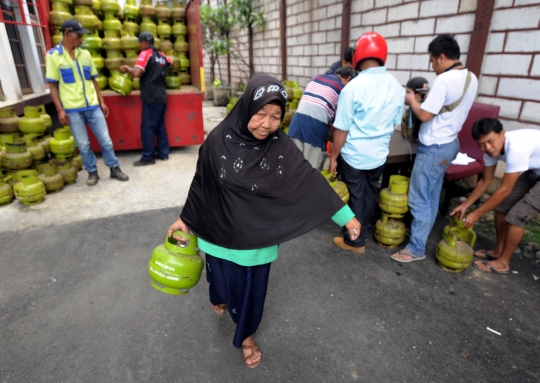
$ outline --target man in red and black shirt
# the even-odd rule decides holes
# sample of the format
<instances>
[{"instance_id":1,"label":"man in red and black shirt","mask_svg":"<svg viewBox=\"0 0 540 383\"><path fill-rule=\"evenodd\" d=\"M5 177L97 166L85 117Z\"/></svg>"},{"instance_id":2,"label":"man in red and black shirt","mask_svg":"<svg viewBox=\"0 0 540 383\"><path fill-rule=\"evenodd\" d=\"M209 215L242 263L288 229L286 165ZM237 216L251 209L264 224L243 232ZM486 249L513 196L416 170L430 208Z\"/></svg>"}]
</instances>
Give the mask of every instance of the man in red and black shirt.
<instances>
[{"instance_id":1,"label":"man in red and black shirt","mask_svg":"<svg viewBox=\"0 0 540 383\"><path fill-rule=\"evenodd\" d=\"M142 105L141 134L142 146L142 158L138 161L134 162L134 166L141 166L155 164L155 157L164 160L168 160L169 152L169 145L167 135L165 128L165 115L167 98L165 77L168 69L172 64L172 60L163 53L157 50L154 45L154 38L152 34L148 32L142 32L138 37L141 50L134 69L124 64L119 68L122 73L128 72L132 76L140 79L140 86ZM157 139L157 154L155 154L154 143L154 135Z\"/></svg>"}]
</instances>

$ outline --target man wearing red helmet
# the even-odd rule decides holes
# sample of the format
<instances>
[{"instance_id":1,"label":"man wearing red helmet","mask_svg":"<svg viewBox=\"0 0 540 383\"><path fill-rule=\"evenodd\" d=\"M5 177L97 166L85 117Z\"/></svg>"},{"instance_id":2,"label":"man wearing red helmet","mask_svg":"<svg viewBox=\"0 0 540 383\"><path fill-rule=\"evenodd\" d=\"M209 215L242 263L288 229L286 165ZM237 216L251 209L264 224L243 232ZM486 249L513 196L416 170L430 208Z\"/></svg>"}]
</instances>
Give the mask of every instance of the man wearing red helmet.
<instances>
[{"instance_id":1,"label":"man wearing red helmet","mask_svg":"<svg viewBox=\"0 0 540 383\"><path fill-rule=\"evenodd\" d=\"M353 241L347 232L343 230L343 237L334 237L334 244L339 248L359 254L366 252L365 242L369 234L375 211L377 195L377 183L384 169L384 165L389 152L390 139L396 125L401 123L404 105L405 90L393 76L388 73L384 65L387 57L387 44L383 36L375 32L367 32L358 39L353 57L354 68L360 72L342 91L339 97L337 112L334 124L334 144L330 161L330 172L338 173L349 189L350 196L349 205L362 225L360 235Z\"/></svg>"},{"instance_id":2,"label":"man wearing red helmet","mask_svg":"<svg viewBox=\"0 0 540 383\"><path fill-rule=\"evenodd\" d=\"M476 76L464 68L460 60L460 47L452 35L440 35L429 44L430 61L437 76L425 100L420 104L415 98L415 94L407 94L405 101L422 123L419 132L419 146L411 177L408 196L409 207L413 216L410 240L405 248L390 257L397 262L406 263L426 259L425 250L427 239L433 227L438 211L439 200L444 176L447 169L459 151L459 144L457 137L468 114L477 93L478 83Z\"/></svg>"}]
</instances>

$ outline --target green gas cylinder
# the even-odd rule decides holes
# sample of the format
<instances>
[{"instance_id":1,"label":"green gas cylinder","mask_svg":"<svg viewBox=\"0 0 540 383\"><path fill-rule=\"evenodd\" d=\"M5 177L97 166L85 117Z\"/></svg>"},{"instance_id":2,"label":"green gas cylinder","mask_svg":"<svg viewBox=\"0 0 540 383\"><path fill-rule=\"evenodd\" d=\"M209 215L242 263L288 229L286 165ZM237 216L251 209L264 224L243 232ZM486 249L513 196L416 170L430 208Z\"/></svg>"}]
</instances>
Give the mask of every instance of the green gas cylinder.
<instances>
[{"instance_id":1,"label":"green gas cylinder","mask_svg":"<svg viewBox=\"0 0 540 383\"><path fill-rule=\"evenodd\" d=\"M46 155L44 147L40 144L37 138L37 134L25 134L23 138L26 144L27 149L30 153L34 162L42 160Z\"/></svg>"},{"instance_id":2,"label":"green gas cylinder","mask_svg":"<svg viewBox=\"0 0 540 383\"><path fill-rule=\"evenodd\" d=\"M123 75L117 70L111 70L111 77L108 78L108 84L111 89L123 96L127 96L131 92L133 88L133 84L130 77Z\"/></svg>"},{"instance_id":3,"label":"green gas cylinder","mask_svg":"<svg viewBox=\"0 0 540 383\"><path fill-rule=\"evenodd\" d=\"M148 271L151 278L151 285L158 290L171 295L182 295L188 293L189 289L195 286L199 282L204 265L204 261L199 254L199 250L197 246L197 237L193 235L184 233L179 231L174 231L173 236L178 236L188 241L183 242L173 238L166 237L164 244L156 247L149 262Z\"/></svg>"},{"instance_id":4,"label":"green gas cylinder","mask_svg":"<svg viewBox=\"0 0 540 383\"><path fill-rule=\"evenodd\" d=\"M39 180L43 182L45 186L47 193L53 193L58 192L62 190L65 182L63 176L57 172L56 165L53 163L46 164L42 164L38 166L38 172L41 172L38 176Z\"/></svg>"},{"instance_id":5,"label":"green gas cylinder","mask_svg":"<svg viewBox=\"0 0 540 383\"><path fill-rule=\"evenodd\" d=\"M18 178L20 181L14 187L14 192L15 196L19 201L25 205L32 205L37 204L42 202L45 196L46 192L45 185L38 178L38 174L36 170L22 170L18 172Z\"/></svg>"},{"instance_id":6,"label":"green gas cylinder","mask_svg":"<svg viewBox=\"0 0 540 383\"><path fill-rule=\"evenodd\" d=\"M381 218L376 223L374 236L380 246L388 248L393 248L401 244L405 240L406 234L406 227L404 223L398 219L393 219L401 216L396 217L383 213L382 212Z\"/></svg>"},{"instance_id":7,"label":"green gas cylinder","mask_svg":"<svg viewBox=\"0 0 540 383\"><path fill-rule=\"evenodd\" d=\"M56 155L56 162L57 170L63 177L66 185L69 185L75 183L78 175L76 170L69 159L62 155Z\"/></svg>"},{"instance_id":8,"label":"green gas cylinder","mask_svg":"<svg viewBox=\"0 0 540 383\"><path fill-rule=\"evenodd\" d=\"M447 271L456 272L460 272L469 267L473 260L474 252L472 248L466 243L457 239L455 235L450 235L441 241L440 240L436 253L436 258L440 266Z\"/></svg>"},{"instance_id":9,"label":"green gas cylinder","mask_svg":"<svg viewBox=\"0 0 540 383\"><path fill-rule=\"evenodd\" d=\"M14 196L12 188L12 186L7 183L4 179L4 178L3 174L0 174L0 206L3 206L8 204L12 202Z\"/></svg>"},{"instance_id":10,"label":"green gas cylinder","mask_svg":"<svg viewBox=\"0 0 540 383\"><path fill-rule=\"evenodd\" d=\"M79 152L75 156L74 155L71 161L74 168L75 167L77 171L80 171L82 169L83 165L82 157Z\"/></svg>"},{"instance_id":11,"label":"green gas cylinder","mask_svg":"<svg viewBox=\"0 0 540 383\"><path fill-rule=\"evenodd\" d=\"M43 105L38 105L38 112L40 115L40 116L44 121L46 130L49 130L51 127L52 129L52 119L50 115L46 113L45 106Z\"/></svg>"},{"instance_id":12,"label":"green gas cylinder","mask_svg":"<svg viewBox=\"0 0 540 383\"><path fill-rule=\"evenodd\" d=\"M458 241L462 241L468 244L473 249L476 241L476 233L474 232L472 227L467 229L464 225L465 216L459 221L456 213L452 218L449 224L443 230L443 238L455 237Z\"/></svg>"},{"instance_id":13,"label":"green gas cylinder","mask_svg":"<svg viewBox=\"0 0 540 383\"><path fill-rule=\"evenodd\" d=\"M22 132L27 134L31 133L42 134L44 133L46 129L45 120L41 116L40 112L41 112L40 108L35 106L24 106L24 117L19 118L19 128Z\"/></svg>"},{"instance_id":14,"label":"green gas cylinder","mask_svg":"<svg viewBox=\"0 0 540 383\"><path fill-rule=\"evenodd\" d=\"M4 168L8 170L20 170L28 168L32 165L32 157L31 153L27 151L25 142L20 139L13 139L13 142L5 142L6 151L2 153L1 158L1 162Z\"/></svg>"},{"instance_id":15,"label":"green gas cylinder","mask_svg":"<svg viewBox=\"0 0 540 383\"><path fill-rule=\"evenodd\" d=\"M327 170L325 170L321 171L321 173L326 179L330 185L338 195L345 204L349 202L350 196L348 189L344 182L337 180L337 178Z\"/></svg>"},{"instance_id":16,"label":"green gas cylinder","mask_svg":"<svg viewBox=\"0 0 540 383\"><path fill-rule=\"evenodd\" d=\"M50 141L50 151L55 155L71 156L75 153L76 145L74 139L70 132L69 127L65 127L54 130L54 137Z\"/></svg>"},{"instance_id":17,"label":"green gas cylinder","mask_svg":"<svg viewBox=\"0 0 540 383\"><path fill-rule=\"evenodd\" d=\"M19 118L16 113L15 109L12 107L8 107L0 109L0 133L19 133Z\"/></svg>"},{"instance_id":18,"label":"green gas cylinder","mask_svg":"<svg viewBox=\"0 0 540 383\"><path fill-rule=\"evenodd\" d=\"M403 215L408 211L408 196L409 178L401 175L391 175L389 183L389 187L380 191L378 202L382 211L388 214Z\"/></svg>"}]
</instances>

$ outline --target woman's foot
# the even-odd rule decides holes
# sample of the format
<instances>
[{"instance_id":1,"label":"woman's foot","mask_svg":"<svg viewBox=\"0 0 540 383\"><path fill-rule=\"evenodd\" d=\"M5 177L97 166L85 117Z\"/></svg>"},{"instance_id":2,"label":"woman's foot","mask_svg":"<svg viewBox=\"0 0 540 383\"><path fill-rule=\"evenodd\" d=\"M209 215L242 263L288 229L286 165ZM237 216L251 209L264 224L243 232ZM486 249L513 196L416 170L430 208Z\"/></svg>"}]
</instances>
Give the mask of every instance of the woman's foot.
<instances>
[{"instance_id":1,"label":"woman's foot","mask_svg":"<svg viewBox=\"0 0 540 383\"><path fill-rule=\"evenodd\" d=\"M253 368L257 367L260 363L262 354L256 344L251 335L242 343L242 349L245 362L249 368Z\"/></svg>"},{"instance_id":2,"label":"woman's foot","mask_svg":"<svg viewBox=\"0 0 540 383\"><path fill-rule=\"evenodd\" d=\"M221 303L223 304L216 305L212 305L212 307L216 314L221 315L225 313L226 309L226 303Z\"/></svg>"}]
</instances>

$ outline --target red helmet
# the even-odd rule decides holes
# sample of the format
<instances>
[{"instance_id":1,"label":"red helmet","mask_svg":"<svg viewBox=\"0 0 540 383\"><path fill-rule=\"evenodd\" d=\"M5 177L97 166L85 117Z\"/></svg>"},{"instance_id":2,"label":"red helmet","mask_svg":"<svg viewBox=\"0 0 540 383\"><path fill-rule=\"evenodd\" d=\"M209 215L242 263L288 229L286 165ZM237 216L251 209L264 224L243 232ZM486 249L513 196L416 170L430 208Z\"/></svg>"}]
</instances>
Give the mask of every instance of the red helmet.
<instances>
[{"instance_id":1,"label":"red helmet","mask_svg":"<svg viewBox=\"0 0 540 383\"><path fill-rule=\"evenodd\" d=\"M358 63L366 59L375 59L379 61L384 65L387 59L388 47L385 38L377 32L366 32L357 40L356 47L353 58L353 66L356 70Z\"/></svg>"}]
</instances>

